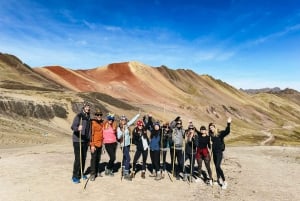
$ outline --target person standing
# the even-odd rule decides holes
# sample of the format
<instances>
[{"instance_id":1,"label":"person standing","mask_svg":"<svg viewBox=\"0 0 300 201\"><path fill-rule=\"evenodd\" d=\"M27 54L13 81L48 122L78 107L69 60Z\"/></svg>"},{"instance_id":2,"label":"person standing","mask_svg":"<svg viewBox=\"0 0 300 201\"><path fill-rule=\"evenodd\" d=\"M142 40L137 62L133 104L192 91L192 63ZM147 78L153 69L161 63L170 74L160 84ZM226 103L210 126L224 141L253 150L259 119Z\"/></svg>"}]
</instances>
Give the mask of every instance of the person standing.
<instances>
[{"instance_id":1,"label":"person standing","mask_svg":"<svg viewBox=\"0 0 300 201\"><path fill-rule=\"evenodd\" d=\"M212 145L213 159L216 169L217 176L217 180L222 187L222 189L226 189L228 184L227 185L223 171L221 167L221 163L223 158L223 152L225 148L224 138L230 133L230 131L231 117L229 117L227 121L227 126L225 130L219 131L216 128L215 124L213 123L209 123L209 133L211 140ZM221 177L222 181L220 179Z\"/></svg>"},{"instance_id":2,"label":"person standing","mask_svg":"<svg viewBox=\"0 0 300 201\"><path fill-rule=\"evenodd\" d=\"M169 123L165 123L162 128L162 137L161 141L162 145L161 147L162 155L162 178L164 178L166 169L166 157L168 149L170 149L170 147L172 139L172 130L169 125ZM170 155L172 154L171 152Z\"/></svg>"},{"instance_id":3,"label":"person standing","mask_svg":"<svg viewBox=\"0 0 300 201\"><path fill-rule=\"evenodd\" d=\"M190 124L186 133L185 140L186 138L185 151L185 160L189 160L190 162L190 167L189 169L185 168L184 169L185 172L183 180L186 181L187 177L188 174L189 176L189 181L192 182L193 175L194 169L195 160L196 148L198 144L198 136L193 125L194 124ZM185 164L185 161L184 162Z\"/></svg>"},{"instance_id":4,"label":"person standing","mask_svg":"<svg viewBox=\"0 0 300 201\"><path fill-rule=\"evenodd\" d=\"M155 177L155 180L159 180L161 179L160 170L160 142L161 132L160 125L157 121L153 126L153 130L151 131L150 138L150 146L149 144L150 150L150 156L153 170L152 175L149 176Z\"/></svg>"},{"instance_id":5,"label":"person standing","mask_svg":"<svg viewBox=\"0 0 300 201\"><path fill-rule=\"evenodd\" d=\"M103 129L103 141L104 145L109 157L109 160L105 170L105 175L115 176L114 175L114 163L116 159L117 141L117 125L115 121L114 114L109 113L106 118L108 119L104 122Z\"/></svg>"},{"instance_id":6,"label":"person standing","mask_svg":"<svg viewBox=\"0 0 300 201\"><path fill-rule=\"evenodd\" d=\"M201 126L200 129L200 131L198 133L198 144L197 149L196 158L198 165L198 176L200 177L202 174L202 161L204 161L208 174L209 177L208 180L206 174L204 178L206 183L210 185L212 185L212 173L210 165L210 162L211 160L208 148L210 148L210 138L208 134L205 126Z\"/></svg>"},{"instance_id":7,"label":"person standing","mask_svg":"<svg viewBox=\"0 0 300 201\"><path fill-rule=\"evenodd\" d=\"M130 155L130 151L131 139L129 126L139 117L139 114L138 114L128 122L128 120L126 116L124 115L121 116L119 125L117 129L117 137L120 142L120 146L122 147L123 155L122 163L123 165L122 169L122 173L125 179L130 180L131 180L131 177L129 173L130 169L130 159L131 161Z\"/></svg>"},{"instance_id":8,"label":"person standing","mask_svg":"<svg viewBox=\"0 0 300 201\"><path fill-rule=\"evenodd\" d=\"M102 151L103 135L103 124L102 113L100 110L96 110L95 114L95 118L91 120L91 126L90 133L91 139L90 143L91 159L90 170L91 168L90 176L91 174L90 179L92 181L94 181L98 174L99 168L99 164L101 156Z\"/></svg>"},{"instance_id":9,"label":"person standing","mask_svg":"<svg viewBox=\"0 0 300 201\"><path fill-rule=\"evenodd\" d=\"M132 134L133 138L133 144L137 145L136 146L136 150L133 161L133 171L131 174L131 178L134 178L136 170L136 164L141 155L142 155L142 171L141 176L144 180L145 179L146 163L148 155L149 141L149 139L147 135L147 131L146 128L145 128L142 120L138 120L136 126L133 130Z\"/></svg>"},{"instance_id":10,"label":"person standing","mask_svg":"<svg viewBox=\"0 0 300 201\"><path fill-rule=\"evenodd\" d=\"M87 177L83 174L85 167L85 163L89 144L90 122L90 107L89 103L85 102L84 103L82 109L82 111L77 114L74 118L72 123L71 128L73 131L72 139L73 143L74 156L73 171L72 179L73 183L80 183L80 178L87 179Z\"/></svg>"},{"instance_id":11,"label":"person standing","mask_svg":"<svg viewBox=\"0 0 300 201\"><path fill-rule=\"evenodd\" d=\"M171 161L173 173L173 176L176 176L176 179L179 180L180 178L180 172L183 172L183 167L184 163L183 158L183 146L185 135L185 131L182 127L182 121L179 119L176 123L176 125L172 133L172 142L170 151L171 153ZM177 166L175 166L175 161L177 157ZM175 118L178 119L178 118L179 117Z\"/></svg>"}]
</instances>

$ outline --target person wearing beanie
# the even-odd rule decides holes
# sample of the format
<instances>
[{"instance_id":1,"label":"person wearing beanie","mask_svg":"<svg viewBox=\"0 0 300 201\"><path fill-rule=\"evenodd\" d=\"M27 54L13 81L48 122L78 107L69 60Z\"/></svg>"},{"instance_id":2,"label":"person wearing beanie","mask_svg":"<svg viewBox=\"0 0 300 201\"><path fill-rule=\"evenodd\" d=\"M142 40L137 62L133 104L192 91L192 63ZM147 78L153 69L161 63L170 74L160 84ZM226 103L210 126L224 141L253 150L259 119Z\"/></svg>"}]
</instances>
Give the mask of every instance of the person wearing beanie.
<instances>
[{"instance_id":1,"label":"person wearing beanie","mask_svg":"<svg viewBox=\"0 0 300 201\"><path fill-rule=\"evenodd\" d=\"M183 159L183 146L185 135L185 131L182 127L182 122L180 119L176 122L176 126L173 130L172 135L171 148L170 150L171 156L172 172L175 177L176 175L176 179L179 180L180 180L180 172L183 172L183 164L184 166ZM175 161L177 158L177 164L175 167Z\"/></svg>"},{"instance_id":2,"label":"person wearing beanie","mask_svg":"<svg viewBox=\"0 0 300 201\"><path fill-rule=\"evenodd\" d=\"M130 173L129 175L130 167L130 149L131 141L130 130L129 126L139 117L139 114L129 121L125 115L123 115L120 117L120 121L119 125L117 129L117 137L120 143L121 148L122 146L123 156L122 163L123 167L121 167L122 169L122 173L125 179L127 180L131 180Z\"/></svg>"},{"instance_id":3,"label":"person wearing beanie","mask_svg":"<svg viewBox=\"0 0 300 201\"><path fill-rule=\"evenodd\" d=\"M114 176L114 172L113 174L114 168L114 163L116 159L117 141L117 137L116 139L117 133L117 125L115 121L114 114L109 113L106 117L106 120L103 125L103 142L105 146L105 148L109 156L109 160L105 170L105 175L107 175Z\"/></svg>"},{"instance_id":4,"label":"person wearing beanie","mask_svg":"<svg viewBox=\"0 0 300 201\"><path fill-rule=\"evenodd\" d=\"M203 174L205 182L210 185L212 185L213 184L212 179L212 173L210 165L210 162L211 160L208 148L210 148L210 138L208 134L205 126L201 126L200 129L200 131L198 133L198 144L196 152L196 158L198 165L198 176L200 177L202 174L202 161L204 161L208 174L209 178L208 179L206 174Z\"/></svg>"},{"instance_id":5,"label":"person wearing beanie","mask_svg":"<svg viewBox=\"0 0 300 201\"><path fill-rule=\"evenodd\" d=\"M184 156L185 161L184 162L187 160L189 160L190 164L190 168L184 168L184 175L183 179L185 182L188 178L188 174L189 176L189 181L192 182L193 175L194 169L195 160L196 148L198 145L198 136L194 127L191 123L185 133L185 158Z\"/></svg>"},{"instance_id":6,"label":"person wearing beanie","mask_svg":"<svg viewBox=\"0 0 300 201\"><path fill-rule=\"evenodd\" d=\"M73 143L74 155L75 156L73 166L73 172L72 179L73 183L80 183L80 178L87 179L87 176L80 174L84 172L85 166L86 157L89 144L89 140L90 136L89 137L90 127L90 107L89 103L85 102L84 103L82 109L74 118L72 123L71 128L73 132L72 139ZM81 150L81 154L80 156L80 152Z\"/></svg>"},{"instance_id":7,"label":"person wearing beanie","mask_svg":"<svg viewBox=\"0 0 300 201\"><path fill-rule=\"evenodd\" d=\"M91 122L90 137L91 135L90 144L91 157L90 170L90 180L93 181L94 181L98 174L99 168L99 164L101 157L102 150L103 136L103 125L102 112L98 109L97 109L94 115L95 115ZM98 175L101 176L101 174Z\"/></svg>"},{"instance_id":8,"label":"person wearing beanie","mask_svg":"<svg viewBox=\"0 0 300 201\"><path fill-rule=\"evenodd\" d=\"M159 180L161 179L160 170L160 143L161 131L159 122L157 122L152 126L153 128L152 132L151 130L150 139L150 146L149 144L150 150L150 156L153 170L151 175L149 176L155 177L155 180Z\"/></svg>"},{"instance_id":9,"label":"person wearing beanie","mask_svg":"<svg viewBox=\"0 0 300 201\"><path fill-rule=\"evenodd\" d=\"M148 155L149 141L149 139L147 135L147 131L146 128L145 128L142 120L138 120L136 124L136 126L133 130L132 134L133 140L132 138L133 144L137 145L136 146L136 150L133 161L133 171L131 174L131 178L133 178L135 177L136 169L136 164L141 155L142 155L142 171L141 176L144 180L145 179L146 163Z\"/></svg>"},{"instance_id":10,"label":"person wearing beanie","mask_svg":"<svg viewBox=\"0 0 300 201\"><path fill-rule=\"evenodd\" d=\"M169 123L165 123L162 128L162 145L161 149L162 153L162 173L161 177L164 178L166 169L166 157L168 149L170 149L170 147L172 139L172 131L169 125ZM171 151L170 154L171 156Z\"/></svg>"},{"instance_id":11,"label":"person wearing beanie","mask_svg":"<svg viewBox=\"0 0 300 201\"><path fill-rule=\"evenodd\" d=\"M226 189L227 187L227 182L225 181L225 177L223 171L221 167L221 163L223 158L223 152L225 148L224 138L230 133L230 131L231 117L229 117L227 121L227 126L225 130L219 131L217 130L215 125L214 123L210 123L209 126L209 135L211 139L213 156L213 160L216 168L217 178L217 180L222 187L222 189ZM222 181L220 179L221 177Z\"/></svg>"}]
</instances>

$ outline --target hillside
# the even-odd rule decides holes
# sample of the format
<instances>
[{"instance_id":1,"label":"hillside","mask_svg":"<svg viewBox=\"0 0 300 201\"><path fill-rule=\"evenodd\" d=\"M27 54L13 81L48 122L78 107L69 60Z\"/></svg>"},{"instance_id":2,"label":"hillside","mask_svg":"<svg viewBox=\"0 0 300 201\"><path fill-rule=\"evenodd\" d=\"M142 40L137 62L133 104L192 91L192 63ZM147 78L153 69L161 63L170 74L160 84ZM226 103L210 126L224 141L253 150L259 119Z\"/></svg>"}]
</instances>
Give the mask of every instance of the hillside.
<instances>
[{"instance_id":1,"label":"hillside","mask_svg":"<svg viewBox=\"0 0 300 201\"><path fill-rule=\"evenodd\" d=\"M46 128L53 123L58 127L59 133L70 135L69 126L75 114L80 109L83 99L92 102L92 110L99 107L105 112L111 111L119 115L124 114L132 116L140 111L142 115L150 113L157 119L168 122L178 116L182 117L185 126L190 118L196 126L206 125L210 122L216 122L219 128L223 130L227 116L232 116L234 120L231 134L226 141L230 144L260 144L271 136L274 140L268 141L268 144L280 145L285 144L300 144L300 107L298 94L289 92L278 94L263 93L253 94L246 93L208 75L199 75L190 70L172 70L165 66L153 67L137 62L112 63L106 66L83 70L74 70L59 66L49 66L32 69L14 56L2 54L0 58L1 74L1 82L0 119L4 125L9 125L12 120L10 116L15 118L24 117L29 121L25 124L29 127L32 121L37 121L42 118ZM7 126L0 134L5 137L8 131L15 132ZM17 80L17 87L6 87ZM58 135L52 125L48 129ZM65 111L63 116L57 111ZM21 86L26 86L27 90L23 90ZM28 108L22 110L19 108Z\"/></svg>"}]
</instances>

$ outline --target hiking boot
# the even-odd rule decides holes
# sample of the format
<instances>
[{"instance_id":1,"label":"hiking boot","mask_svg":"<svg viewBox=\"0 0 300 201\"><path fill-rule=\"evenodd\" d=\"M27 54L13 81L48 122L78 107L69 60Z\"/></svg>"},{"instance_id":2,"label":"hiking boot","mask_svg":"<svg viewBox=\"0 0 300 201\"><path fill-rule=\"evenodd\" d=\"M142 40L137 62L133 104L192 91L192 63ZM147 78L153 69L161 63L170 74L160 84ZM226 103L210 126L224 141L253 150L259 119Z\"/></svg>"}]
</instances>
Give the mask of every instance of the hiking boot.
<instances>
[{"instance_id":1,"label":"hiking boot","mask_svg":"<svg viewBox=\"0 0 300 201\"><path fill-rule=\"evenodd\" d=\"M95 181L95 177L97 177L95 175L91 175L90 177L90 181Z\"/></svg>"},{"instance_id":2,"label":"hiking boot","mask_svg":"<svg viewBox=\"0 0 300 201\"><path fill-rule=\"evenodd\" d=\"M180 176L178 174L176 177L176 180L180 180Z\"/></svg>"},{"instance_id":3,"label":"hiking boot","mask_svg":"<svg viewBox=\"0 0 300 201\"><path fill-rule=\"evenodd\" d=\"M105 175L109 175L111 170L109 169L105 169Z\"/></svg>"},{"instance_id":4,"label":"hiking boot","mask_svg":"<svg viewBox=\"0 0 300 201\"><path fill-rule=\"evenodd\" d=\"M131 179L135 178L135 172L132 172L130 175Z\"/></svg>"},{"instance_id":5,"label":"hiking boot","mask_svg":"<svg viewBox=\"0 0 300 201\"><path fill-rule=\"evenodd\" d=\"M79 179L75 177L73 177L72 180L74 184L76 184L80 183L80 179Z\"/></svg>"},{"instance_id":6,"label":"hiking boot","mask_svg":"<svg viewBox=\"0 0 300 201\"><path fill-rule=\"evenodd\" d=\"M102 173L99 172L97 175L99 177L103 177Z\"/></svg>"},{"instance_id":7,"label":"hiking boot","mask_svg":"<svg viewBox=\"0 0 300 201\"><path fill-rule=\"evenodd\" d=\"M83 180L87 180L88 179L86 175L83 175L82 178Z\"/></svg>"},{"instance_id":8,"label":"hiking boot","mask_svg":"<svg viewBox=\"0 0 300 201\"><path fill-rule=\"evenodd\" d=\"M145 172L142 172L141 175L142 178L145 179Z\"/></svg>"},{"instance_id":9,"label":"hiking boot","mask_svg":"<svg viewBox=\"0 0 300 201\"><path fill-rule=\"evenodd\" d=\"M183 176L183 181L187 181L188 177L187 173L186 175L185 173Z\"/></svg>"},{"instance_id":10,"label":"hiking boot","mask_svg":"<svg viewBox=\"0 0 300 201\"><path fill-rule=\"evenodd\" d=\"M223 190L227 189L227 187L228 185L226 181L224 181L222 185L222 189L225 189Z\"/></svg>"}]
</instances>

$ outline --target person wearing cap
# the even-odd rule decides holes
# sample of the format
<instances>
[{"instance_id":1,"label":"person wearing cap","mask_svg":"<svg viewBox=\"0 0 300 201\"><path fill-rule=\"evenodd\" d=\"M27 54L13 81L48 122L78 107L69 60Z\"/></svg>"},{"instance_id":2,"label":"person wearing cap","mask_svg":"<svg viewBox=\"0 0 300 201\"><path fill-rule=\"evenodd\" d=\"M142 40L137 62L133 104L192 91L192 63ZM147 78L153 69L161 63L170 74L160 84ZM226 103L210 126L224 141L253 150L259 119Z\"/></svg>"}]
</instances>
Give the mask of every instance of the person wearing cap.
<instances>
[{"instance_id":1,"label":"person wearing cap","mask_svg":"<svg viewBox=\"0 0 300 201\"><path fill-rule=\"evenodd\" d=\"M193 125L194 124L189 124L189 126L185 133L186 137L185 135L185 160L189 160L190 164L190 168L184 168L185 173L184 176L183 180L186 181L188 174L189 176L189 181L192 181L194 169L195 160L196 148L198 144L198 136Z\"/></svg>"},{"instance_id":2,"label":"person wearing cap","mask_svg":"<svg viewBox=\"0 0 300 201\"><path fill-rule=\"evenodd\" d=\"M228 184L227 183L225 180L225 177L223 171L221 167L221 163L223 158L223 152L225 148L224 138L228 135L229 135L230 131L231 117L229 117L227 121L227 126L225 130L219 131L216 128L215 124L213 123L209 123L209 135L211 139L212 144L213 160L216 168L217 178L218 183L222 186L222 189L226 189ZM220 179L221 177L222 181Z\"/></svg>"},{"instance_id":3,"label":"person wearing cap","mask_svg":"<svg viewBox=\"0 0 300 201\"><path fill-rule=\"evenodd\" d=\"M198 166L198 176L200 177L202 174L202 161L204 161L208 174L209 178L208 179L206 174L203 174L205 182L210 185L212 185L212 173L210 165L210 161L211 159L210 157L208 148L210 148L210 138L208 134L205 126L201 126L200 129L200 131L198 133L198 144L196 154L196 158Z\"/></svg>"},{"instance_id":4,"label":"person wearing cap","mask_svg":"<svg viewBox=\"0 0 300 201\"><path fill-rule=\"evenodd\" d=\"M73 166L73 174L72 179L73 183L80 183L80 178L87 179L86 175L82 175L80 174L84 172L85 167L85 163L89 144L90 122L90 107L89 103L85 102L83 105L82 110L78 113L76 115L73 120L71 127L73 131L72 139L73 143L74 155L75 156ZM80 154L81 151L81 156Z\"/></svg>"},{"instance_id":5,"label":"person wearing cap","mask_svg":"<svg viewBox=\"0 0 300 201\"><path fill-rule=\"evenodd\" d=\"M99 164L101 156L102 151L103 135L103 125L102 112L98 109L97 109L94 115L94 119L91 120L91 124L90 135L91 138L90 143L91 159L90 166L90 180L93 181L94 181L98 174L99 168ZM101 174L98 175L101 176Z\"/></svg>"},{"instance_id":6,"label":"person wearing cap","mask_svg":"<svg viewBox=\"0 0 300 201\"><path fill-rule=\"evenodd\" d=\"M114 172L113 174L114 168L114 163L116 159L117 141L117 125L115 121L114 114L109 113L106 117L106 120L103 125L103 141L104 145L109 157L109 160L105 170L105 175L107 175L114 176Z\"/></svg>"},{"instance_id":7,"label":"person wearing cap","mask_svg":"<svg viewBox=\"0 0 300 201\"><path fill-rule=\"evenodd\" d=\"M152 164L152 169L153 167L152 174L149 176L155 177L155 180L159 180L161 179L160 170L160 143L161 131L159 122L155 122L153 126L152 125L150 126L154 128L153 129L151 132L150 137L150 146L149 144L150 150L150 156Z\"/></svg>"},{"instance_id":8,"label":"person wearing cap","mask_svg":"<svg viewBox=\"0 0 300 201\"><path fill-rule=\"evenodd\" d=\"M171 160L173 175L177 177L175 178L178 180L180 180L180 173L183 172L183 146L185 135L185 131L182 127L182 122L179 116L175 119L179 119L176 123L176 125L172 133L171 150L170 148L171 156ZM177 158L177 166L175 166L175 161Z\"/></svg>"},{"instance_id":9,"label":"person wearing cap","mask_svg":"<svg viewBox=\"0 0 300 201\"><path fill-rule=\"evenodd\" d=\"M162 145L161 149L162 153L162 173L161 177L164 178L166 169L166 158L167 152L170 148L172 137L172 129L170 127L169 123L165 123L162 128ZM171 156L171 153L170 154Z\"/></svg>"},{"instance_id":10,"label":"person wearing cap","mask_svg":"<svg viewBox=\"0 0 300 201\"><path fill-rule=\"evenodd\" d=\"M129 173L130 169L130 151L131 139L129 126L139 117L139 114L136 115L136 116L129 121L125 115L123 115L120 117L120 121L119 125L117 129L117 137L120 142L123 152L123 157L122 161L123 167L121 167L123 171L122 172L123 175L125 179L130 180L131 180L131 177Z\"/></svg>"},{"instance_id":11,"label":"person wearing cap","mask_svg":"<svg viewBox=\"0 0 300 201\"><path fill-rule=\"evenodd\" d=\"M142 120L138 120L136 126L133 130L132 134L133 138L133 144L137 145L136 146L136 150L133 161L133 171L131 174L131 178L134 178L136 170L136 164L141 155L142 155L142 171L141 176L144 180L145 179L146 163L148 155L149 141L149 139L147 135L147 131L146 128L145 128Z\"/></svg>"}]
</instances>

